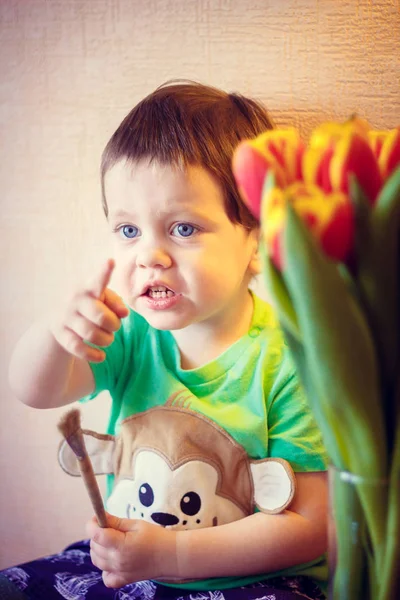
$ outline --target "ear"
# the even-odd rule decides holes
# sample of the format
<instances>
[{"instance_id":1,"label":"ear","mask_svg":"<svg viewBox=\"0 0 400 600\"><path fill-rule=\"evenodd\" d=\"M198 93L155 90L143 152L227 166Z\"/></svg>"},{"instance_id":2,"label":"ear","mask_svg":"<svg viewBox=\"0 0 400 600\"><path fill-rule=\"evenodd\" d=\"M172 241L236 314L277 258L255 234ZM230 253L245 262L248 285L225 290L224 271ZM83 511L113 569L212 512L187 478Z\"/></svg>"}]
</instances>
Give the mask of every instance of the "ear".
<instances>
[{"instance_id":1,"label":"ear","mask_svg":"<svg viewBox=\"0 0 400 600\"><path fill-rule=\"evenodd\" d=\"M252 253L250 260L248 269L252 277L259 275L261 272L261 260L259 251L260 233L260 228L256 228L251 231L249 235L251 236L253 244L253 248Z\"/></svg>"},{"instance_id":2,"label":"ear","mask_svg":"<svg viewBox=\"0 0 400 600\"><path fill-rule=\"evenodd\" d=\"M114 471L114 454L116 445L114 436L99 434L93 431L87 430L83 430L84 439L87 452L91 460L95 475L106 474L112 474ZM66 473L73 476L81 476L78 464L78 460L67 442L64 439L59 446L58 457L59 464Z\"/></svg>"},{"instance_id":3,"label":"ear","mask_svg":"<svg viewBox=\"0 0 400 600\"><path fill-rule=\"evenodd\" d=\"M282 459L268 458L260 461L250 461L250 467L252 475L254 488L254 498L255 504L260 511L265 513L272 514L281 512L289 505L293 498L295 491L295 475L289 463Z\"/></svg>"}]
</instances>

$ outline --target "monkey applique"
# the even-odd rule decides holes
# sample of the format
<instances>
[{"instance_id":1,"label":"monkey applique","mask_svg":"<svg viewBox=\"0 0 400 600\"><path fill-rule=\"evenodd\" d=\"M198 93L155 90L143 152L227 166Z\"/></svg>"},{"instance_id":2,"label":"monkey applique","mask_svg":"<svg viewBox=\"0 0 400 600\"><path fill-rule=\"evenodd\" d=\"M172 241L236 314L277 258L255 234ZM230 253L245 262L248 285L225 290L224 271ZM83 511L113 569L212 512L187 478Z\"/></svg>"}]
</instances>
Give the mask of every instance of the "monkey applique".
<instances>
[{"instance_id":1,"label":"monkey applique","mask_svg":"<svg viewBox=\"0 0 400 600\"><path fill-rule=\"evenodd\" d=\"M241 445L223 429L208 418L176 401L176 393L165 405L154 407L129 417L121 422L119 434L115 436L83 430L86 446L96 474L115 474L114 488L106 504L107 511L117 516L145 520L151 523L177 530L200 528L225 524L246 517L256 510L271 514L283 511L292 501L295 491L295 476L288 462L280 458L251 459ZM62 442L59 451L59 463L68 474L76 476L80 475L76 457L66 442Z\"/></svg>"}]
</instances>

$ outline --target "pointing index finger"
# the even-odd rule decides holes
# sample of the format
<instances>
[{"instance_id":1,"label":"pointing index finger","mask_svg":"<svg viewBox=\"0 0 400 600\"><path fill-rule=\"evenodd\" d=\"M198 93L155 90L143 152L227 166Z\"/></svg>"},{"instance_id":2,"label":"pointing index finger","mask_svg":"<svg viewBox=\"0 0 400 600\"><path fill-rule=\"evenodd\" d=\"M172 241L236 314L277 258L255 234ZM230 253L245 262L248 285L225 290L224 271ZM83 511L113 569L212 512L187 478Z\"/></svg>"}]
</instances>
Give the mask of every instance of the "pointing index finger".
<instances>
[{"instance_id":1,"label":"pointing index finger","mask_svg":"<svg viewBox=\"0 0 400 600\"><path fill-rule=\"evenodd\" d=\"M96 298L101 299L103 295L106 288L110 282L111 276L115 266L115 261L112 259L108 259L101 269L97 276L93 280L89 288L90 293Z\"/></svg>"}]
</instances>

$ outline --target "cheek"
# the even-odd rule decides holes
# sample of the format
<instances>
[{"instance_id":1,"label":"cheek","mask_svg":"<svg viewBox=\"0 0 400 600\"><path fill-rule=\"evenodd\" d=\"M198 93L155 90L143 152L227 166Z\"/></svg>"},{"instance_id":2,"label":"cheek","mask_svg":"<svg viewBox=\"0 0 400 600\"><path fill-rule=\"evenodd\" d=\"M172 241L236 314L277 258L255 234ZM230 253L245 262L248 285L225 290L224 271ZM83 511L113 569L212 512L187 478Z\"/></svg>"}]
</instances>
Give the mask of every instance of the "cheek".
<instances>
[{"instance_id":1,"label":"cheek","mask_svg":"<svg viewBox=\"0 0 400 600\"><path fill-rule=\"evenodd\" d=\"M131 278L132 280L131 266L124 256L120 254L114 253L115 264L116 264L112 280L112 288L119 294L125 296L130 293L131 287Z\"/></svg>"},{"instance_id":2,"label":"cheek","mask_svg":"<svg viewBox=\"0 0 400 600\"><path fill-rule=\"evenodd\" d=\"M216 295L218 295L218 290L223 283L223 275L216 260L212 261L208 260L195 266L192 270L188 270L184 278L191 292L196 294L196 296L204 298L211 298Z\"/></svg>"}]
</instances>

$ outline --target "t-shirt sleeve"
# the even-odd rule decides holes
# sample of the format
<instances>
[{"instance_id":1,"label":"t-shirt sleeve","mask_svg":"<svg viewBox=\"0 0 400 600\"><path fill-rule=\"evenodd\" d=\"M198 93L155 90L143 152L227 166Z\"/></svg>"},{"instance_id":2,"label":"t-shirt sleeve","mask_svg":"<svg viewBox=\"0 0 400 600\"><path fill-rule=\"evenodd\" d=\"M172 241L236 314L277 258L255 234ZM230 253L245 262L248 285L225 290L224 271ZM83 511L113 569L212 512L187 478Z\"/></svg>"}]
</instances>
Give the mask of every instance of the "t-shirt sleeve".
<instances>
[{"instance_id":1,"label":"t-shirt sleeve","mask_svg":"<svg viewBox=\"0 0 400 600\"><path fill-rule=\"evenodd\" d=\"M295 472L305 472L326 470L328 465L328 456L322 440L322 436L299 380L288 348L284 346L283 357L275 380L270 390L268 401L269 455L287 459Z\"/></svg>"}]
</instances>

